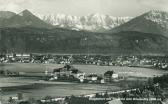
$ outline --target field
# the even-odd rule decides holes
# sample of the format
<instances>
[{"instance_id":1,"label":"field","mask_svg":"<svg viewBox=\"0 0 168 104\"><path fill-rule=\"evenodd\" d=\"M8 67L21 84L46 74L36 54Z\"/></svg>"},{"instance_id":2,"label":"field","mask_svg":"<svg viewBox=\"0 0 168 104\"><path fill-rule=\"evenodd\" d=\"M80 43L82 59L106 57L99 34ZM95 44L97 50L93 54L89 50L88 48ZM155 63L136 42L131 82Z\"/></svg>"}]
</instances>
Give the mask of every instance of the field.
<instances>
[{"instance_id":1,"label":"field","mask_svg":"<svg viewBox=\"0 0 168 104\"><path fill-rule=\"evenodd\" d=\"M105 74L103 73L109 70L113 70L116 74L117 73L122 76L126 76L141 77L148 77L159 76L165 73L168 73L167 71L161 70L152 69L146 68L142 68L128 67L112 66L105 66L89 65L72 65L76 68L86 73L86 74L88 73ZM50 72L52 72L54 68L60 68L64 66L65 65L59 64L42 64L26 63L8 63L6 64L1 64L0 66L0 70L8 70L17 72L38 73L44 73L46 69L47 70Z\"/></svg>"},{"instance_id":2,"label":"field","mask_svg":"<svg viewBox=\"0 0 168 104\"><path fill-rule=\"evenodd\" d=\"M11 77L5 78L1 77L0 80L0 87L15 87L15 90L9 91L5 91L3 92L4 96L3 96L5 99L10 97L8 96L17 96L15 95L19 92L25 93L24 94L27 99L29 97L40 98L48 95L53 96L62 96L77 95L88 94L92 93L110 91L121 90L122 88L123 87L116 83L110 84L84 84L80 83L60 82L53 82L39 81L38 79L24 78L19 77L17 78ZM86 65L72 65L76 68L86 73L93 73L102 74L108 70L112 70L116 73L117 73L121 76L144 77L151 77L161 75L168 72L163 70L159 70L144 68L125 67L111 66L106 66ZM47 70L50 72L52 72L54 68L59 68L64 66L65 65L57 64L44 64L24 63L6 63L4 64L0 64L0 70L8 70L16 72L24 72L32 74L37 74L39 73L44 74L44 71ZM35 84L35 88L27 89L26 89L22 86L31 86Z\"/></svg>"},{"instance_id":3,"label":"field","mask_svg":"<svg viewBox=\"0 0 168 104\"><path fill-rule=\"evenodd\" d=\"M31 97L35 98L40 99L44 97L50 95L48 96L58 97L62 96L79 95L88 94L100 92L111 91L115 91L120 90L120 87L115 85L116 84L84 84L80 83L62 82L54 82L40 81L33 79L16 78L12 77L14 78L1 78L0 81L0 87L2 87L3 93L3 99L7 99L6 100L11 96L17 96L15 95L19 92L21 92L23 93L25 98L29 98Z\"/></svg>"}]
</instances>

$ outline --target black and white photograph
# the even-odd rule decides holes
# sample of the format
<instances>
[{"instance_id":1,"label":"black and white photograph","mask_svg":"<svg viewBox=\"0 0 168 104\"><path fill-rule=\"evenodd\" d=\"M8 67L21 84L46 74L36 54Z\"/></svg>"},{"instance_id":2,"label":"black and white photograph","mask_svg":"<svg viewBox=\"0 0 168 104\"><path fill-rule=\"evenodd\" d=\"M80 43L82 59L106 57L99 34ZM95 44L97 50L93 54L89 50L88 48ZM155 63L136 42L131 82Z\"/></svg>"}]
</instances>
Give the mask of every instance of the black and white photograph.
<instances>
[{"instance_id":1,"label":"black and white photograph","mask_svg":"<svg viewBox=\"0 0 168 104\"><path fill-rule=\"evenodd\" d=\"M168 0L0 0L0 104L168 104Z\"/></svg>"}]
</instances>

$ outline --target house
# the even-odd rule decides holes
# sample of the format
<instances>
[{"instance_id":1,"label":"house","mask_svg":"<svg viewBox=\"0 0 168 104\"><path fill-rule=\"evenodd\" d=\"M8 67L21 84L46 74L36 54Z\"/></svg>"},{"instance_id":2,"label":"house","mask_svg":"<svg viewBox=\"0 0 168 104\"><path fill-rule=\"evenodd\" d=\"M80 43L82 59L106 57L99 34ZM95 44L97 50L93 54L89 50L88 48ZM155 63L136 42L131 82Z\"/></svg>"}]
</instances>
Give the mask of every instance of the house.
<instances>
[{"instance_id":1,"label":"house","mask_svg":"<svg viewBox=\"0 0 168 104\"><path fill-rule=\"evenodd\" d=\"M6 57L9 58L13 58L14 56L14 54L6 54Z\"/></svg>"},{"instance_id":2,"label":"house","mask_svg":"<svg viewBox=\"0 0 168 104\"><path fill-rule=\"evenodd\" d=\"M116 79L120 76L118 74L114 73L113 72L112 78L114 79Z\"/></svg>"},{"instance_id":3,"label":"house","mask_svg":"<svg viewBox=\"0 0 168 104\"><path fill-rule=\"evenodd\" d=\"M85 73L84 73L81 71L77 69L73 69L72 71L71 69L71 75L75 76L74 77L79 79L79 77L83 77L84 78L85 77Z\"/></svg>"},{"instance_id":4,"label":"house","mask_svg":"<svg viewBox=\"0 0 168 104\"><path fill-rule=\"evenodd\" d=\"M84 97L91 98L95 97L97 95L95 94L87 94L89 95L84 95Z\"/></svg>"},{"instance_id":5,"label":"house","mask_svg":"<svg viewBox=\"0 0 168 104\"><path fill-rule=\"evenodd\" d=\"M15 54L15 57L22 58L30 58L30 54Z\"/></svg>"},{"instance_id":6,"label":"house","mask_svg":"<svg viewBox=\"0 0 168 104\"><path fill-rule=\"evenodd\" d=\"M30 58L30 54L22 54L22 57L29 58Z\"/></svg>"},{"instance_id":7,"label":"house","mask_svg":"<svg viewBox=\"0 0 168 104\"><path fill-rule=\"evenodd\" d=\"M108 71L104 73L104 78L105 82L110 82L114 79L117 79L118 78L118 74L117 74L112 71Z\"/></svg>"},{"instance_id":8,"label":"house","mask_svg":"<svg viewBox=\"0 0 168 104\"><path fill-rule=\"evenodd\" d=\"M64 101L66 99L64 98L55 98L51 99L51 101Z\"/></svg>"},{"instance_id":9,"label":"house","mask_svg":"<svg viewBox=\"0 0 168 104\"><path fill-rule=\"evenodd\" d=\"M105 82L106 81L102 78L100 81L101 84L104 84Z\"/></svg>"},{"instance_id":10,"label":"house","mask_svg":"<svg viewBox=\"0 0 168 104\"><path fill-rule=\"evenodd\" d=\"M71 73L64 68L57 68L59 69L54 69L53 71L54 77L58 77L69 76L69 73Z\"/></svg>"},{"instance_id":11,"label":"house","mask_svg":"<svg viewBox=\"0 0 168 104\"><path fill-rule=\"evenodd\" d=\"M114 72L112 71L108 71L104 73L104 78L105 82L111 82L112 80L112 76Z\"/></svg>"},{"instance_id":12,"label":"house","mask_svg":"<svg viewBox=\"0 0 168 104\"><path fill-rule=\"evenodd\" d=\"M67 65L65 65L65 66L61 68L55 69L53 71L54 78L58 79L59 78L66 78L73 79L77 79L81 80L81 81L85 79L85 73L83 73L83 72L78 70L77 68L76 70L73 66Z\"/></svg>"},{"instance_id":13,"label":"house","mask_svg":"<svg viewBox=\"0 0 168 104\"><path fill-rule=\"evenodd\" d=\"M85 78L89 81L97 81L98 80L98 76L95 74L91 74L89 75Z\"/></svg>"},{"instance_id":14,"label":"house","mask_svg":"<svg viewBox=\"0 0 168 104\"><path fill-rule=\"evenodd\" d=\"M80 80L80 82L84 82L85 77L85 73L84 73L81 71L77 69L73 69L72 71L71 69L71 76L73 76L75 78Z\"/></svg>"},{"instance_id":15,"label":"house","mask_svg":"<svg viewBox=\"0 0 168 104\"><path fill-rule=\"evenodd\" d=\"M28 63L30 62L30 54L15 54L15 58L17 58L17 60L21 62Z\"/></svg>"}]
</instances>

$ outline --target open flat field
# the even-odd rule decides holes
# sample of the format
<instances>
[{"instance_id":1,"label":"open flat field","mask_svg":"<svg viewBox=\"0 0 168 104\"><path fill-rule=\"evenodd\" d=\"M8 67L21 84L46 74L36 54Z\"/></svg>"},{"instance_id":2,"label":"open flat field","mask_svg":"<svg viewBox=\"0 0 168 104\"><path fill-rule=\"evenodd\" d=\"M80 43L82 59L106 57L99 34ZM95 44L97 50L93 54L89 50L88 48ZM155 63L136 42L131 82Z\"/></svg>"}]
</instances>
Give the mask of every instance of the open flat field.
<instances>
[{"instance_id":1,"label":"open flat field","mask_svg":"<svg viewBox=\"0 0 168 104\"><path fill-rule=\"evenodd\" d=\"M3 93L3 97L5 98L9 98L9 96L16 96L17 92L22 92L27 99L29 97L40 98L48 95L53 96L61 96L78 95L87 94L99 92L110 91L120 90L122 89L119 85L114 83L109 85L105 84L84 84L80 83L60 82L53 82L39 81L38 79L24 78L19 77L17 78L12 77L6 78L1 77L0 80L0 87L15 87L16 85L16 90L8 91L4 91ZM159 70L144 68L126 67L110 66L106 66L86 65L72 65L76 68L86 73L93 73L102 74L108 70L112 70L117 73L121 76L125 76L142 77L151 77L159 75L161 75L168 72L163 70ZM50 72L52 72L54 68L59 68L64 66L65 65L57 64L44 64L24 63L7 63L5 64L0 64L0 70L8 70L18 72L24 72L36 74L40 73L44 75L44 71L47 70ZM27 89L22 89L22 86L31 86L35 84L36 86L35 88Z\"/></svg>"},{"instance_id":2,"label":"open flat field","mask_svg":"<svg viewBox=\"0 0 168 104\"><path fill-rule=\"evenodd\" d=\"M116 74L117 73L122 76L127 76L144 77L148 77L159 76L165 73L168 73L167 71L161 70L152 69L146 68L130 67L111 66L105 66L89 65L72 65L76 68L86 73L90 73L105 74L103 73L109 70L113 70ZM44 73L45 70L49 70L47 71L52 72L54 68L60 68L64 66L65 65L59 64L42 64L26 63L6 63L4 64L0 64L0 70L8 70L18 72L22 72L39 73Z\"/></svg>"},{"instance_id":3,"label":"open flat field","mask_svg":"<svg viewBox=\"0 0 168 104\"><path fill-rule=\"evenodd\" d=\"M23 93L25 98L29 98L31 97L35 98L40 99L44 97L49 95L55 97L65 96L76 95L90 94L93 93L109 91L115 91L120 90L120 87L115 85L116 84L108 84L110 85L104 84L86 84L80 83L62 82L52 82L42 81L38 81L34 79L15 78L13 77L12 79L11 77L9 78L1 78L0 81L0 87L2 87L3 93L3 99L7 99L6 100L11 96L16 96L17 93L21 92ZM10 89L13 88L12 90Z\"/></svg>"}]
</instances>

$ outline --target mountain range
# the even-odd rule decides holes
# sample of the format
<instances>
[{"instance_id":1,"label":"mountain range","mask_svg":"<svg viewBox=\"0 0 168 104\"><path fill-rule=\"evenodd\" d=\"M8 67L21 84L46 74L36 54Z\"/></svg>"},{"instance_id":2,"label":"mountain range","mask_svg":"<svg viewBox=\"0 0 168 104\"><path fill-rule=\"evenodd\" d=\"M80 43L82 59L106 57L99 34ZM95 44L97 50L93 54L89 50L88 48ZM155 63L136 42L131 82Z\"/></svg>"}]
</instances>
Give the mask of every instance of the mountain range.
<instances>
[{"instance_id":1,"label":"mountain range","mask_svg":"<svg viewBox=\"0 0 168 104\"><path fill-rule=\"evenodd\" d=\"M128 17L114 17L106 15L100 15L96 14L85 16L79 17L75 16L57 15L40 15L34 14L27 10L25 10L18 14L12 12L6 11L0 11L0 52L37 52L41 53L45 52L56 53L97 53L120 54L151 54L149 53L156 54L154 53L161 54L167 54L168 50L168 13L163 11L153 10L145 13L141 15L134 18Z\"/></svg>"},{"instance_id":2,"label":"mountain range","mask_svg":"<svg viewBox=\"0 0 168 104\"><path fill-rule=\"evenodd\" d=\"M51 24L56 27L69 29L74 30L83 30L95 32L103 32L108 30L113 29L113 28L125 23L132 19L132 17L115 17L107 15L96 14L92 14L87 16L74 16L62 14L55 14L41 15L37 14L38 17L47 23Z\"/></svg>"},{"instance_id":3,"label":"mountain range","mask_svg":"<svg viewBox=\"0 0 168 104\"><path fill-rule=\"evenodd\" d=\"M30 26L30 27L49 28L65 28L67 29L80 31L82 30L86 31L99 32L104 32L120 25L123 24L132 19L132 17L115 17L107 15L93 14L87 16L83 16L79 17L80 16L75 16L60 14L50 14L46 15L38 14L34 14L27 10L25 10L18 14L12 12L6 11L0 11L0 19L1 19L0 23L0 27L25 27Z\"/></svg>"},{"instance_id":4,"label":"mountain range","mask_svg":"<svg viewBox=\"0 0 168 104\"><path fill-rule=\"evenodd\" d=\"M168 13L163 11L153 10L152 10L134 18L130 17L115 17L107 15L93 14L86 16L80 16L82 17L77 16L73 16L61 14L52 14L46 15L34 14L27 10L25 10L18 14L12 12L6 11L0 11L0 26L1 28L6 27L26 27L45 28L49 28L47 29L54 28L62 28L71 30L84 31L96 32L105 33L116 33L122 31L135 31L147 33L161 34L165 36L168 36Z\"/></svg>"}]
</instances>

